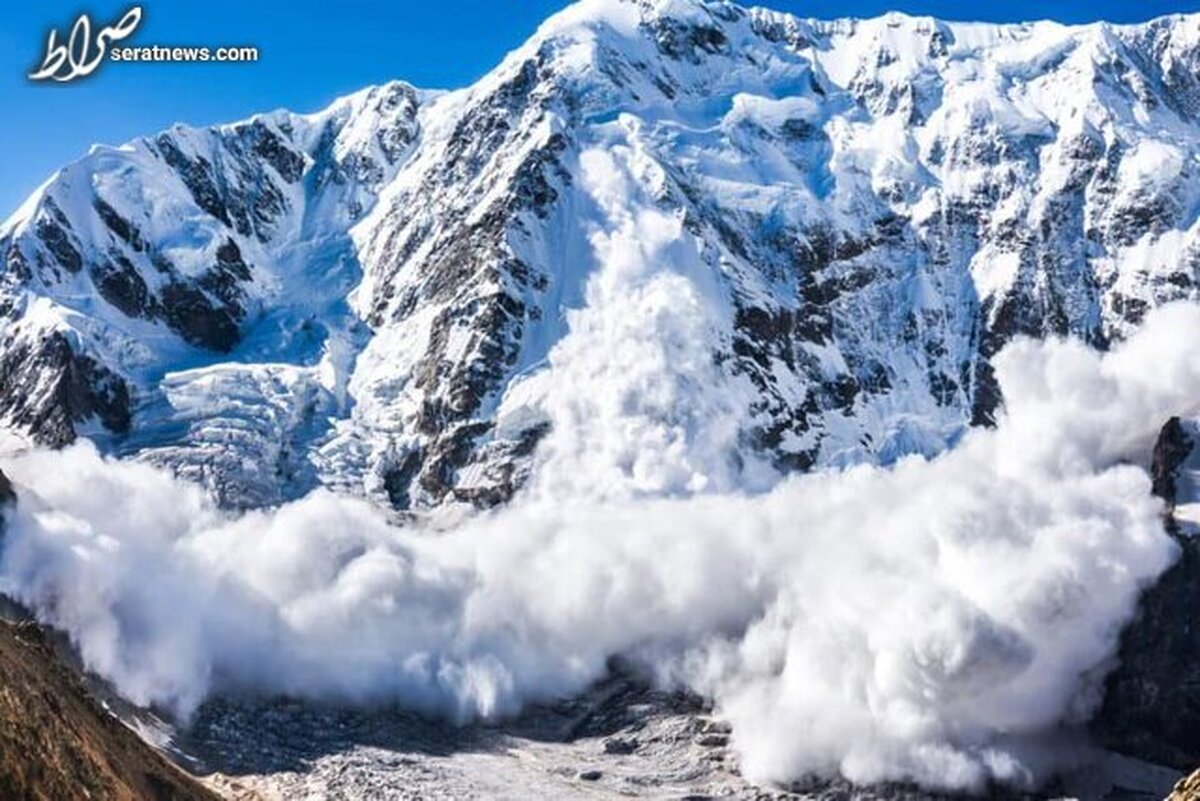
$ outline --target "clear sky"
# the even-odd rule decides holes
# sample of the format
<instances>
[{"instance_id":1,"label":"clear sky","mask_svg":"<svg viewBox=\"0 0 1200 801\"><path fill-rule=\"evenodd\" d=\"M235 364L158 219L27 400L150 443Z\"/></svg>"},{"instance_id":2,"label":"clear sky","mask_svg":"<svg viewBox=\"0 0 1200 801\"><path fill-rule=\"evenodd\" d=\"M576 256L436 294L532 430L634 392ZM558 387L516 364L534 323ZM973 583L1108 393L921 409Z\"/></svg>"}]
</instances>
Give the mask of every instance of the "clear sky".
<instances>
[{"instance_id":1,"label":"clear sky","mask_svg":"<svg viewBox=\"0 0 1200 801\"><path fill-rule=\"evenodd\" d=\"M116 22L131 0L39 0L6 4L0 24L0 220L6 217L32 189L64 163L82 154L93 141L114 144L162 129L176 121L197 124L223 123L282 106L304 112L318 109L336 97L370 84L398 77L427 88L454 88L469 84L530 35L544 17L567 4L567 0L338 0L268 3L251 0L144 0L144 18L129 44L254 45L261 49L261 61L247 65L105 65L93 76L71 84L51 86L24 78L40 59L49 27L66 28L82 10L99 22ZM950 19L1023 20L1049 18L1071 23L1104 19L1129 23L1173 12L1200 10L1200 0L1009 0L1004 3L945 0L768 0L756 3L810 17L873 16L892 9Z\"/></svg>"}]
</instances>

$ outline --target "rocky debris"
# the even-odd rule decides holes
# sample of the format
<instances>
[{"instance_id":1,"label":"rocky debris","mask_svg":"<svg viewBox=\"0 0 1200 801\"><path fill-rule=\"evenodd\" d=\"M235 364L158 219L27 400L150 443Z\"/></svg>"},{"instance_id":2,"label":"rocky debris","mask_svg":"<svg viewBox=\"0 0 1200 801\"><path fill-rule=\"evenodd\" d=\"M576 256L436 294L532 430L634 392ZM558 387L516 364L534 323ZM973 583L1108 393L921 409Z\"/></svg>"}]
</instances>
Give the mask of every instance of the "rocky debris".
<instances>
[{"instance_id":1,"label":"rocky debris","mask_svg":"<svg viewBox=\"0 0 1200 801\"><path fill-rule=\"evenodd\" d=\"M622 755L626 755L634 753L638 748L640 744L636 737L625 738L621 737L613 737L604 742L603 750L605 754Z\"/></svg>"},{"instance_id":2,"label":"rocky debris","mask_svg":"<svg viewBox=\"0 0 1200 801\"><path fill-rule=\"evenodd\" d=\"M729 738L727 735L718 733L702 733L696 739L696 743L702 747L709 748L723 747L729 744Z\"/></svg>"},{"instance_id":3,"label":"rocky debris","mask_svg":"<svg viewBox=\"0 0 1200 801\"><path fill-rule=\"evenodd\" d=\"M202 706L192 725L173 739L207 783L235 798L285 799L294 797L407 799L504 798L618 799L625 798L713 798L770 801L965 801L966 797L926 792L905 783L859 788L842 779L814 776L785 787L752 785L740 773L737 756L728 742L731 727L695 695L658 689L623 664L614 661L612 674L579 697L529 708L514 720L454 726L392 708L352 709L310 704L286 699L252 702L216 699ZM1055 797L1110 798L1112 765L1088 765L1084 792L1069 780L1038 793L1023 793L994 788L972 798L988 801L1039 801ZM1145 782L1125 782L1132 792L1145 793ZM1117 766L1116 774L1137 772L1127 766Z\"/></svg>"},{"instance_id":4,"label":"rocky debris","mask_svg":"<svg viewBox=\"0 0 1200 801\"><path fill-rule=\"evenodd\" d=\"M133 801L213 801L218 797L181 772L91 699L77 675L59 661L40 627L30 621L16 625L0 621L0 798L54 801L73 798L99 798Z\"/></svg>"},{"instance_id":5,"label":"rocky debris","mask_svg":"<svg viewBox=\"0 0 1200 801\"><path fill-rule=\"evenodd\" d=\"M1182 532L1172 513L1177 503L1196 499L1179 497L1179 471L1200 440L1200 429L1195 422L1173 418L1164 425L1153 452L1152 477L1154 491L1168 503L1167 529L1180 548L1179 560L1142 596L1137 619L1124 630L1118 655L1119 666L1107 679L1103 705L1091 726L1104 746L1146 760L1188 770L1200 762L1200 626L1195 623L1195 603L1200 594L1200 549L1193 534Z\"/></svg>"},{"instance_id":6,"label":"rocky debris","mask_svg":"<svg viewBox=\"0 0 1200 801\"><path fill-rule=\"evenodd\" d=\"M203 705L190 728L174 738L177 746L199 762L196 769L220 787L232 784L268 799L313 795L332 799L383 798L680 798L686 796L746 799L803 797L751 786L739 775L734 755L727 749L696 746L695 737L712 722L701 700L688 694L658 690L616 662L613 675L579 697L529 708L513 721L453 726L391 708L360 710L311 705L287 700L251 703L216 700Z\"/></svg>"}]
</instances>

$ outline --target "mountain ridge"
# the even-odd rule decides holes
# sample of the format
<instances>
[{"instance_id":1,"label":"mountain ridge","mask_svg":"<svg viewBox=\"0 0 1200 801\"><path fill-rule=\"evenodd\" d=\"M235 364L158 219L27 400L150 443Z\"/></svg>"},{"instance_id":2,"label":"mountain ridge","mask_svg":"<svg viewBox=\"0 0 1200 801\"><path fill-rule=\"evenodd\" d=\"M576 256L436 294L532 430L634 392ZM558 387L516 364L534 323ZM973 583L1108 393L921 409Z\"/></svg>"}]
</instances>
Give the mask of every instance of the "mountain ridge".
<instances>
[{"instance_id":1,"label":"mountain ridge","mask_svg":"<svg viewBox=\"0 0 1200 801\"><path fill-rule=\"evenodd\" d=\"M551 453L553 375L603 268L595 242L644 212L658 211L687 253L641 252L639 269L614 279L611 304L642 303L643 333L669 344L670 299L647 296L670 282L706 310L696 351L675 344L642 357L690 367L667 372L676 397L693 397L697 379L736 401L713 400L696 419L677 419L669 403L640 411L647 434L675 451L649 480L617 452L607 493L694 492L756 479L711 453L732 450L758 474L938 452L969 424L987 424L998 403L987 360L1014 335L1076 335L1099 346L1126 335L1150 306L1195 294L1199 197L1189 188L1198 161L1200 15L1175 15L1131 26L949 23L891 13L872 20L819 22L725 3L585 0L555 15L477 84L450 92L424 92L398 81L362 90L310 115L276 111L204 130L178 126L119 148L98 148L54 177L0 228L5 261L0 348L1 414L18 436L57 446L86 435L117 455L139 457L201 481L234 506L270 505L322 485L378 499L401 509L504 502ZM619 156L591 170L625 173L629 192L606 211L584 162L602 150ZM586 419L588 398L563 397L559 409ZM700 434L719 418L734 429L718 444ZM600 341L636 337L628 330L600 327ZM696 373L707 352L719 365L707 379Z\"/></svg>"}]
</instances>

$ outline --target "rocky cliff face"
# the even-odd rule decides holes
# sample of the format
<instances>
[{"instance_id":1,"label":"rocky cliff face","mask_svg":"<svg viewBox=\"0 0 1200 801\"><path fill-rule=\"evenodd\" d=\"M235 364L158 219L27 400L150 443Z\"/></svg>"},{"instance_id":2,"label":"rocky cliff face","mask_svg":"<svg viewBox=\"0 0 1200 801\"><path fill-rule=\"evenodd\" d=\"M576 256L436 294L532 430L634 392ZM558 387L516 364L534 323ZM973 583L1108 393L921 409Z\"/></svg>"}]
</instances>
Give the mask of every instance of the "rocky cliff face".
<instances>
[{"instance_id":1,"label":"rocky cliff face","mask_svg":"<svg viewBox=\"0 0 1200 801\"><path fill-rule=\"evenodd\" d=\"M1200 761L1200 628L1194 622L1195 599L1200 595L1200 551L1196 539L1199 529L1194 506L1200 499L1193 477L1200 460L1200 422L1173 418L1164 426L1154 451L1152 471L1154 490L1168 504L1167 529L1180 547L1180 558L1142 598L1138 618L1123 634L1119 655L1120 667L1108 677L1103 707L1093 722L1093 728L1108 747L1186 771Z\"/></svg>"},{"instance_id":2,"label":"rocky cliff face","mask_svg":"<svg viewBox=\"0 0 1200 801\"><path fill-rule=\"evenodd\" d=\"M568 409L584 426L602 400L569 394L591 374L609 372L613 404L622 404L620 381L652 380L664 388L664 402L639 410L656 438L670 440L684 467L652 476L617 456L603 492L691 492L733 481L758 461L782 471L940 450L969 424L987 424L999 402L987 360L1014 335L1073 334L1102 347L1130 331L1151 306L1195 295L1200 257L1200 16L1175 16L1136 26L972 25L901 16L822 22L701 0L587 0L557 15L474 87L443 95L396 83L361 91L312 116L280 112L213 129L178 128L116 148L99 147L52 178L0 229L0 415L8 429L55 446L88 435L116 453L170 466L240 506L273 503L321 484L407 508L503 502L545 459L553 409ZM740 456L718 471L693 458L716 419L729 420ZM720 412L687 420L676 413L682 393Z\"/></svg>"}]
</instances>

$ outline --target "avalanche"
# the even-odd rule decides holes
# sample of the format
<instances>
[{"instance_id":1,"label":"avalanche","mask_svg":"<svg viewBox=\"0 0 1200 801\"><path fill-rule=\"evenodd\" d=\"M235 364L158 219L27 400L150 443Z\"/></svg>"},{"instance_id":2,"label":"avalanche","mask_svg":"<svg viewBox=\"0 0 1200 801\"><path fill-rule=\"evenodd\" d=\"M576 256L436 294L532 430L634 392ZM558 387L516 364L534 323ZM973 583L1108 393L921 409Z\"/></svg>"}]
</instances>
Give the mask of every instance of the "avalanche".
<instances>
[{"instance_id":1,"label":"avalanche","mask_svg":"<svg viewBox=\"0 0 1200 801\"><path fill-rule=\"evenodd\" d=\"M992 781L1035 787L1058 765L1045 737L1090 715L1121 624L1131 617L1139 594L1175 557L1144 471L1125 462L1145 453L1161 419L1200 407L1200 360L1191 344L1200 333L1200 309L1190 305L1157 310L1131 340L1104 357L1075 342L1020 340L996 359L1008 405L995 430L975 430L941 457L790 478L764 494L714 493L678 499L594 500L596 485L606 486L608 462L556 447L546 479L507 509L437 530L392 527L371 505L320 491L276 510L233 516L219 510L198 489L147 466L103 459L90 445L31 453L3 463L24 498L12 515L0 570L0 588L70 634L87 664L137 702L168 704L185 716L211 691L249 690L363 702L388 700L458 719L514 713L524 703L578 692L605 673L608 657L619 654L710 696L731 722L747 775L760 781L840 772L852 781L914 780L928 787L979 790ZM606 423L617 451L647 442L638 405ZM680 454L666 439L636 454L658 468ZM578 402L607 391L604 370L572 387ZM703 443L684 455L702 462L711 455Z\"/></svg>"}]
</instances>

